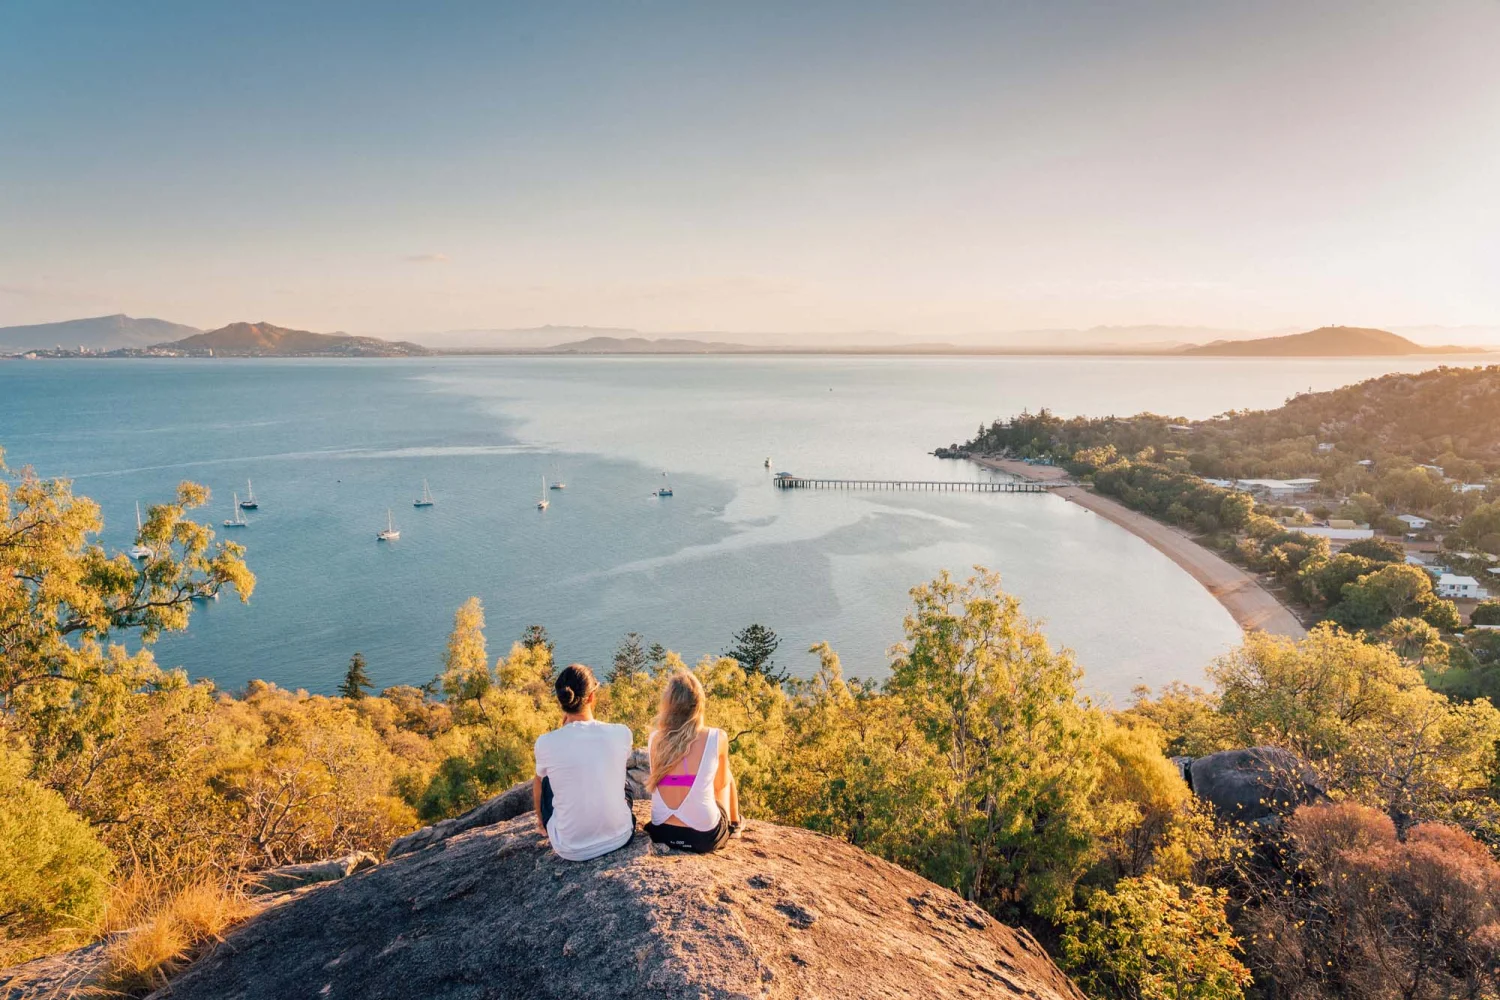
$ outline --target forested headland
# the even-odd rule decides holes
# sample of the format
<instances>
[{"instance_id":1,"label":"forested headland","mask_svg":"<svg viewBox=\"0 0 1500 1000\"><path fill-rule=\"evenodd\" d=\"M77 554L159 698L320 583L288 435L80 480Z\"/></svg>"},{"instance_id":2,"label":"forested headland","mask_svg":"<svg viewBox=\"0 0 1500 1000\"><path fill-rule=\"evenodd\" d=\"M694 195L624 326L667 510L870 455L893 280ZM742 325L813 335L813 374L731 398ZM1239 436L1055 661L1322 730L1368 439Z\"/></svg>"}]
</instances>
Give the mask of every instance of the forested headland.
<instances>
[{"instance_id":1,"label":"forested headland","mask_svg":"<svg viewBox=\"0 0 1500 1000\"><path fill-rule=\"evenodd\" d=\"M1301 606L1309 617L1423 652L1419 660L1433 684L1457 694L1500 697L1500 641L1485 631L1467 630L1454 602L1436 596L1428 569L1407 563L1406 536L1428 544L1434 560L1500 586L1488 569L1500 563L1500 496L1493 489L1500 466L1500 366L1388 375L1327 392L1299 394L1275 410L1231 412L1199 421L1156 415L1059 418L1046 410L997 421L944 454L989 454L1056 463L1128 507L1198 534L1203 542L1256 571L1274 575L1284 599ZM1296 500L1255 495L1230 483L1260 479L1316 479ZM1384 533L1332 550L1328 538L1298 529L1335 520ZM1485 602L1474 612L1475 625L1500 621L1500 604ZM1400 515L1428 522L1416 531Z\"/></svg>"},{"instance_id":2,"label":"forested headland","mask_svg":"<svg viewBox=\"0 0 1500 1000\"><path fill-rule=\"evenodd\" d=\"M1500 988L1500 715L1489 700L1445 694L1426 682L1432 651L1418 642L1376 644L1330 623L1299 643L1258 635L1209 668L1212 690L1175 686L1112 708L1080 694L1081 665L1051 642L992 573L979 569L915 586L900 643L878 682L847 677L836 651L820 643L811 680L787 679L770 629L743 629L729 655L707 655L691 666L708 692L708 722L727 731L746 814L835 835L956 890L1005 921L1030 927L1092 996L1128 998L1495 996ZM365 662L354 655L339 693L292 691L257 682L238 692L155 664L150 643L164 631L188 628L195 601L220 592L249 601L256 585L243 550L190 518L208 492L185 482L175 502L152 508L138 539L156 554L140 563L98 545L99 508L66 484L19 472L0 473L0 964L105 938L111 951L110 989L141 996L245 911L243 888L265 869L367 849L382 854L394 836L470 808L533 773L532 741L561 720L550 687L556 665L543 627L506 642L490 636L477 599L457 608L446 654L429 686L370 690ZM1253 746L1277 746L1304 759L1327 789L1328 801L1281 804L1284 820L1248 824L1217 814L1194 796L1169 757ZM682 658L633 634L622 643L597 706L601 718L629 724L642 744L663 683Z\"/></svg>"}]
</instances>

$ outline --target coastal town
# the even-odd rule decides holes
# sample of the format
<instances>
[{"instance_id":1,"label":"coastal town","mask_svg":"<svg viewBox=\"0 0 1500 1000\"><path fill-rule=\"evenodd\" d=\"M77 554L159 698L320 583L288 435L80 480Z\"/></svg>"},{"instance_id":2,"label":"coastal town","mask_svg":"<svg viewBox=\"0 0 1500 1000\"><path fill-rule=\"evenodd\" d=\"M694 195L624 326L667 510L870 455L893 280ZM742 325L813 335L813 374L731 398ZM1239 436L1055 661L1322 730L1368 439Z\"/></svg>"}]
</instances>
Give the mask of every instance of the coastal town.
<instances>
[{"instance_id":1,"label":"coastal town","mask_svg":"<svg viewBox=\"0 0 1500 1000\"><path fill-rule=\"evenodd\" d=\"M1500 536L1500 504L1492 497L1500 466L1499 367L1388 375L1328 392L1298 394L1273 411L1241 411L1195 422L1146 414L1125 418L1060 418L1045 410L994 422L965 444L935 449L937 457L966 459L1024 479L1049 481L1054 494L1106 516L1166 554L1214 594L1242 628L1295 637L1324 622L1414 654L1430 673L1433 687L1470 697L1491 691L1500 657Z\"/></svg>"}]
</instances>

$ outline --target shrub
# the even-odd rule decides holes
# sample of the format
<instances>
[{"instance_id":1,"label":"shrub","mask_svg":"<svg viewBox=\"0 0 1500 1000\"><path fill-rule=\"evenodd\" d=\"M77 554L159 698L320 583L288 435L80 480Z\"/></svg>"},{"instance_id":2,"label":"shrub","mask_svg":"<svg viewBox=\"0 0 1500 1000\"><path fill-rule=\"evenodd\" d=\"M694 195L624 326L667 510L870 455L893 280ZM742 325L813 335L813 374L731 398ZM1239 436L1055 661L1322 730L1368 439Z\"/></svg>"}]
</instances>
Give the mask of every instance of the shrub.
<instances>
[{"instance_id":1,"label":"shrub","mask_svg":"<svg viewBox=\"0 0 1500 1000\"><path fill-rule=\"evenodd\" d=\"M1240 945L1231 932L1225 909L1228 893L1195 885L1176 886L1150 876L1122 879L1110 893L1099 889L1089 894L1082 909L1069 912L1062 940L1062 960L1090 996L1142 1000L1229 1000L1242 997L1251 980L1249 970L1235 957Z\"/></svg>"},{"instance_id":2,"label":"shrub","mask_svg":"<svg viewBox=\"0 0 1500 1000\"><path fill-rule=\"evenodd\" d=\"M97 918L103 909L112 860L87 823L68 808L61 796L25 777L25 759L0 744L0 940L46 933L61 927L83 927Z\"/></svg>"},{"instance_id":3,"label":"shrub","mask_svg":"<svg viewBox=\"0 0 1500 1000\"><path fill-rule=\"evenodd\" d=\"M1500 600L1488 599L1479 603L1474 609L1470 617L1471 623L1475 625L1500 625Z\"/></svg>"}]
</instances>

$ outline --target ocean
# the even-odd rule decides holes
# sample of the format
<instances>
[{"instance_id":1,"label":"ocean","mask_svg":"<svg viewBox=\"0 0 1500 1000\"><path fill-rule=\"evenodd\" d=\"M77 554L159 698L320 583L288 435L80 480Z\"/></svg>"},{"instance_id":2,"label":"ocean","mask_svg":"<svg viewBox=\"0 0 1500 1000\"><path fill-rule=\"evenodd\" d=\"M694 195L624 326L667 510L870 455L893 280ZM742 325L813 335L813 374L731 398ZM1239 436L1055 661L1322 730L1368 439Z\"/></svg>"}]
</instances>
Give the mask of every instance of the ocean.
<instances>
[{"instance_id":1,"label":"ocean","mask_svg":"<svg viewBox=\"0 0 1500 1000\"><path fill-rule=\"evenodd\" d=\"M826 640L840 653L848 675L884 677L913 587L945 568L964 576L975 564L993 568L1055 643L1075 651L1089 693L1121 704L1135 684L1204 683L1204 667L1239 641L1231 617L1187 574L1140 540L1089 512L1051 496L956 493L775 491L773 472L847 478L978 479L991 473L926 452L967 438L980 423L1028 408L1100 415L1148 410L1196 419L1233 408L1275 406L1297 391L1330 388L1388 371L1432 368L1433 359L1288 360L1034 357L676 356L0 362L0 443L9 466L67 478L104 508L103 544L123 549L134 532L134 505L165 501L184 478L210 486L214 500L196 515L217 529L250 479L260 505L231 536L243 543L259 584L248 606L229 597L195 612L190 629L156 644L158 661L234 689L254 677L319 692L332 691L354 651L363 652L377 685L420 684L438 674L454 609L472 595L485 603L491 656L500 654L533 622L546 626L561 658L605 668L626 631L695 659L727 648L736 629L758 621L783 637L778 660L800 676L817 667L807 647ZM389 508L402 535L395 543L376 542ZM537 511L544 479L568 484ZM438 503L413 509L425 477Z\"/></svg>"}]
</instances>

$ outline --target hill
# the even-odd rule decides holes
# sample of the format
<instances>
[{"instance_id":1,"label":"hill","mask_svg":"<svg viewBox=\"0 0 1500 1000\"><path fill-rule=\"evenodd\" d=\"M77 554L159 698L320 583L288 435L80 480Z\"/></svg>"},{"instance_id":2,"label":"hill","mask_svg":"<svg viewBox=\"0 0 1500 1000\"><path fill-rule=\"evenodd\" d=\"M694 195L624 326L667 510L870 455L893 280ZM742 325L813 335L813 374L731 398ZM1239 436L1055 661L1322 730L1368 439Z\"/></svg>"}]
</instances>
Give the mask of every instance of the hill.
<instances>
[{"instance_id":1,"label":"hill","mask_svg":"<svg viewBox=\"0 0 1500 1000\"><path fill-rule=\"evenodd\" d=\"M956 895L835 838L759 822L716 855L656 854L643 833L621 850L584 864L562 861L551 853L529 814L459 835L302 894L265 911L228 936L220 947L169 986L173 1000L268 1000L293 996L462 998L507 997L624 1000L628 998L966 997L1082 1000L1031 935L1008 928Z\"/></svg>"},{"instance_id":2,"label":"hill","mask_svg":"<svg viewBox=\"0 0 1500 1000\"><path fill-rule=\"evenodd\" d=\"M217 356L310 356L377 357L426 355L432 352L414 343L340 334L323 334L284 328L263 322L255 323L240 322L158 346L195 355L212 353Z\"/></svg>"},{"instance_id":3,"label":"hill","mask_svg":"<svg viewBox=\"0 0 1500 1000\"><path fill-rule=\"evenodd\" d=\"M549 353L635 354L734 353L757 350L745 345L680 338L660 338L596 336L588 339L561 344L545 349Z\"/></svg>"},{"instance_id":4,"label":"hill","mask_svg":"<svg viewBox=\"0 0 1500 1000\"><path fill-rule=\"evenodd\" d=\"M62 347L70 351L82 347L94 352L146 347L166 341L189 337L201 333L197 328L152 318L136 318L121 314L42 324L0 327L0 352L21 352Z\"/></svg>"},{"instance_id":5,"label":"hill","mask_svg":"<svg viewBox=\"0 0 1500 1000\"><path fill-rule=\"evenodd\" d=\"M1425 354L1466 353L1469 349L1451 346L1439 347L1425 347L1389 331L1369 328L1331 326L1291 335L1239 341L1221 341L1184 349L1181 354L1201 356L1280 357L1323 357L1400 356Z\"/></svg>"}]
</instances>

